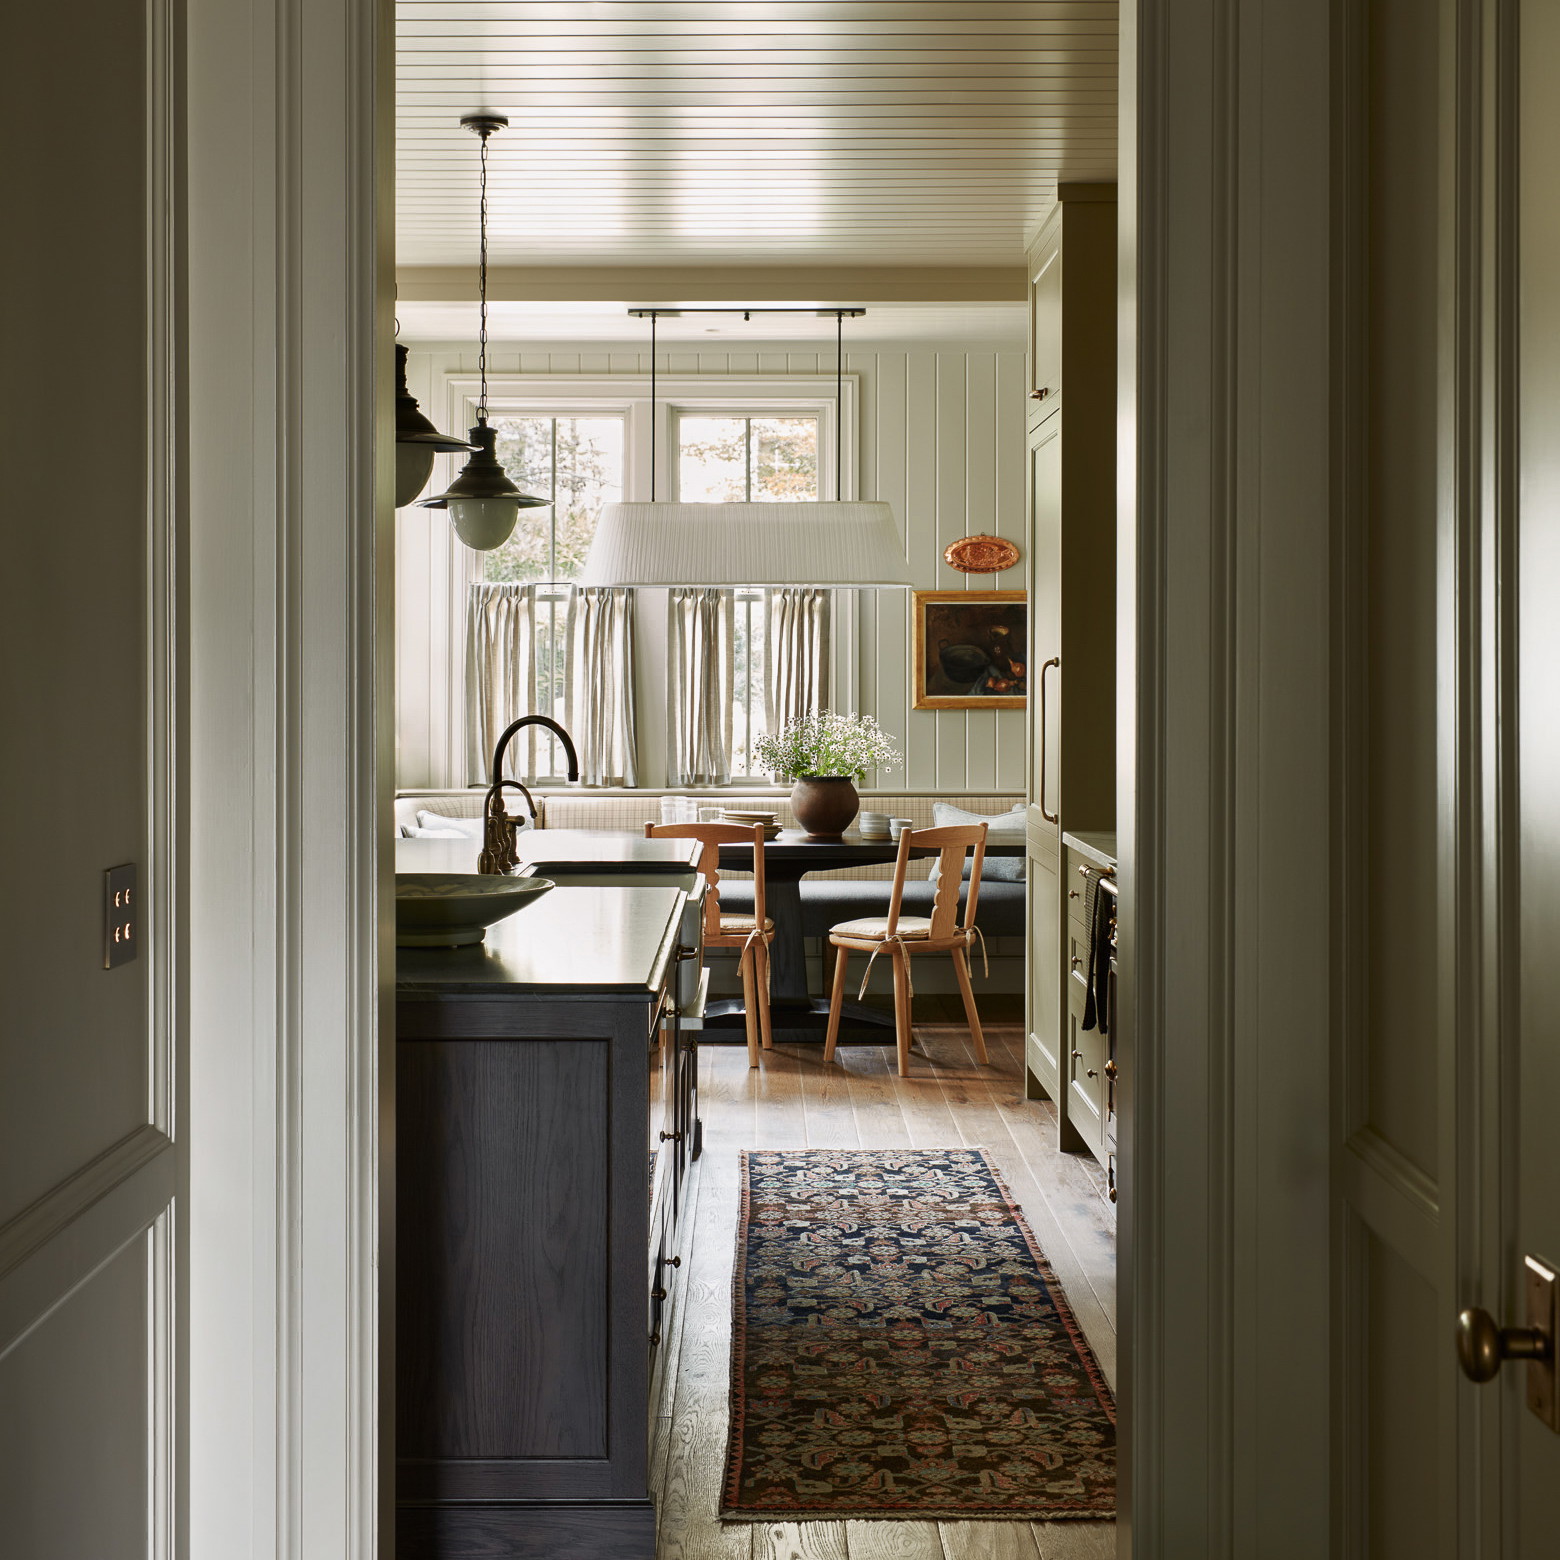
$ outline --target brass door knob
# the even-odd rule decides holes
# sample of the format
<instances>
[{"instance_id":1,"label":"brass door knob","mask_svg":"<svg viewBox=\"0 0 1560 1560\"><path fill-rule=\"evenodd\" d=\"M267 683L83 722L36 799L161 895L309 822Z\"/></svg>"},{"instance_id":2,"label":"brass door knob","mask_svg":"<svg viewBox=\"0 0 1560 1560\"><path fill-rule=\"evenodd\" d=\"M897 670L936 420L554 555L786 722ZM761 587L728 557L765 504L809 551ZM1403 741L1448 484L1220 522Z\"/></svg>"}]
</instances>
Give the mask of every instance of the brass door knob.
<instances>
[{"instance_id":1,"label":"brass door knob","mask_svg":"<svg viewBox=\"0 0 1560 1560\"><path fill-rule=\"evenodd\" d=\"M1457 1352L1462 1371L1473 1381L1483 1383L1494 1379L1504 1361L1546 1359L1550 1356L1551 1344L1548 1334L1537 1328L1501 1328L1487 1311L1476 1307L1463 1310L1457 1318Z\"/></svg>"}]
</instances>

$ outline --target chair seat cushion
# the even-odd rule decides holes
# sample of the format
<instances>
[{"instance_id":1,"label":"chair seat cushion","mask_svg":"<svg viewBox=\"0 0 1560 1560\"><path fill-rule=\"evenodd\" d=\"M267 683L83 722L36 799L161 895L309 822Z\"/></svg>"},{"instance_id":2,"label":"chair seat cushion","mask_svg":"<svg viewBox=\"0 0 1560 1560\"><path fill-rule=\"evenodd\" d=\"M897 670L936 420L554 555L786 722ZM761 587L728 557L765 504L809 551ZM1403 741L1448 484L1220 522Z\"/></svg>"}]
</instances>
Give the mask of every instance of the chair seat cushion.
<instances>
[{"instance_id":1,"label":"chair seat cushion","mask_svg":"<svg viewBox=\"0 0 1560 1560\"><path fill-rule=\"evenodd\" d=\"M755 929L755 915L723 914L719 918L719 929L722 934L730 935L750 932ZM764 931L771 931L774 927L774 919L766 917L764 925Z\"/></svg>"},{"instance_id":2,"label":"chair seat cushion","mask_svg":"<svg viewBox=\"0 0 1560 1560\"><path fill-rule=\"evenodd\" d=\"M888 936L888 925L886 916L870 916L839 923L831 927L831 935L863 939L879 940ZM929 918L901 914L898 921L897 935L906 940L929 938L932 923Z\"/></svg>"}]
</instances>

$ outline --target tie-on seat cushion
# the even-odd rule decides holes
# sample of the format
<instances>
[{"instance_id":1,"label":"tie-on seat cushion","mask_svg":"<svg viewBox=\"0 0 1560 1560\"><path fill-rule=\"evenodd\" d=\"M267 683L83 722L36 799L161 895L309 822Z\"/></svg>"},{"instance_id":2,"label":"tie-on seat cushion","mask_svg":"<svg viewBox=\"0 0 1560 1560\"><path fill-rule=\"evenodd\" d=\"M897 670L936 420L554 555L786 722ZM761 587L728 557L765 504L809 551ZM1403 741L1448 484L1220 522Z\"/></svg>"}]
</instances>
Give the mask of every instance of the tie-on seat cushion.
<instances>
[{"instance_id":1,"label":"tie-on seat cushion","mask_svg":"<svg viewBox=\"0 0 1560 1560\"><path fill-rule=\"evenodd\" d=\"M722 914L719 919L719 929L722 934L739 934L752 932L755 928L755 917L751 915L732 915ZM765 917L764 928L766 932L774 930L773 918Z\"/></svg>"},{"instance_id":2,"label":"tie-on seat cushion","mask_svg":"<svg viewBox=\"0 0 1560 1560\"><path fill-rule=\"evenodd\" d=\"M888 936L888 921L885 917L865 917L836 924L831 929L831 934L862 939L882 940ZM907 939L929 938L932 924L929 918L901 914L897 924L897 936Z\"/></svg>"}]
</instances>

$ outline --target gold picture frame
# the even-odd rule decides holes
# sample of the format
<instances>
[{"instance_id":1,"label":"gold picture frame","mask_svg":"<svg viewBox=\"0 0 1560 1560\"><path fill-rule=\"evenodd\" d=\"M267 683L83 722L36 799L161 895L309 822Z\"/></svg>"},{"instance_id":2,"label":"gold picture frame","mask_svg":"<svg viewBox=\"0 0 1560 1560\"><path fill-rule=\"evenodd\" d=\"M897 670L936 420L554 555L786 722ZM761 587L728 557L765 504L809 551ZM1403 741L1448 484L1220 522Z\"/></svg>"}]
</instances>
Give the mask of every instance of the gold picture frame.
<instances>
[{"instance_id":1,"label":"gold picture frame","mask_svg":"<svg viewBox=\"0 0 1560 1560\"><path fill-rule=\"evenodd\" d=\"M945 590L912 592L913 709L1024 709L1027 705L1029 654L1028 594L1024 591Z\"/></svg>"}]
</instances>

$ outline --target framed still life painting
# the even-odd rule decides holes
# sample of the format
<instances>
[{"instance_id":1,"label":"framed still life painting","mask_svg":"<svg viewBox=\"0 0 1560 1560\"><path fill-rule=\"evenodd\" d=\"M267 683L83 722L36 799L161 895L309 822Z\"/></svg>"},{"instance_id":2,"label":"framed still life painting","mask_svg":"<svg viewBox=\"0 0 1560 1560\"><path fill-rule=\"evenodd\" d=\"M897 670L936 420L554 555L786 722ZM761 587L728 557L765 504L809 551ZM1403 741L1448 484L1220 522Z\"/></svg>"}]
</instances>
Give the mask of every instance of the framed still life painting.
<instances>
[{"instance_id":1,"label":"framed still life painting","mask_svg":"<svg viewBox=\"0 0 1560 1560\"><path fill-rule=\"evenodd\" d=\"M1025 591L914 591L912 613L913 708L921 709L1021 709L1026 706L1028 687L1028 603Z\"/></svg>"}]
</instances>

